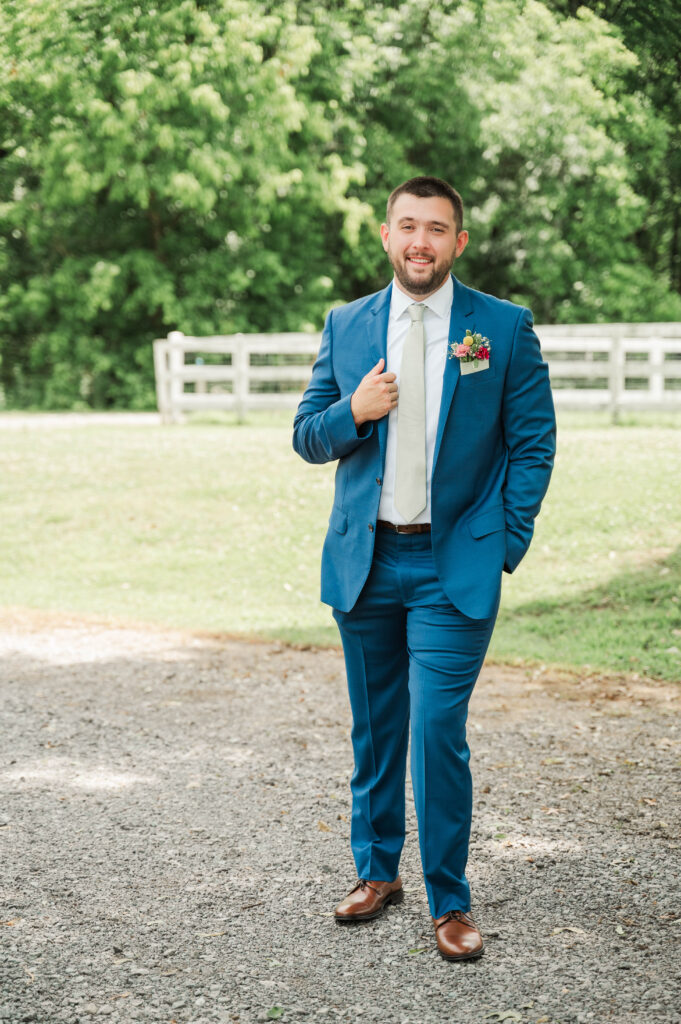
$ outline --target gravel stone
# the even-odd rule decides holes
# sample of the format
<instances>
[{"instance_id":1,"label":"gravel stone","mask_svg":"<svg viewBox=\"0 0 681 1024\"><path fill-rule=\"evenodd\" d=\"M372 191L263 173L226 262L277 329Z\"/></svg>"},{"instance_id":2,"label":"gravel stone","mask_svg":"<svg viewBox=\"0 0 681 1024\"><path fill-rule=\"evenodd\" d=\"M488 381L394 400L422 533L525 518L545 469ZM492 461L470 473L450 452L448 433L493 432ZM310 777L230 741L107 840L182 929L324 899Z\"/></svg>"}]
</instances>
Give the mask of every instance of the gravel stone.
<instances>
[{"instance_id":1,"label":"gravel stone","mask_svg":"<svg viewBox=\"0 0 681 1024\"><path fill-rule=\"evenodd\" d=\"M262 1020L437 1024L486 1024L503 1020L531 1024L679 1024L681 1020L679 871L681 754L680 687L639 679L486 665L471 703L469 729L475 789L475 811L469 865L475 915L487 943L483 959L454 965L438 957L421 875L415 817L410 803L402 871L407 899L372 922L350 929L335 926L333 908L355 881L349 845L350 718L340 651L308 650L6 610L0 614L0 993L0 1021L74 1024L103 1017L124 1024L249 1024Z\"/></svg>"}]
</instances>

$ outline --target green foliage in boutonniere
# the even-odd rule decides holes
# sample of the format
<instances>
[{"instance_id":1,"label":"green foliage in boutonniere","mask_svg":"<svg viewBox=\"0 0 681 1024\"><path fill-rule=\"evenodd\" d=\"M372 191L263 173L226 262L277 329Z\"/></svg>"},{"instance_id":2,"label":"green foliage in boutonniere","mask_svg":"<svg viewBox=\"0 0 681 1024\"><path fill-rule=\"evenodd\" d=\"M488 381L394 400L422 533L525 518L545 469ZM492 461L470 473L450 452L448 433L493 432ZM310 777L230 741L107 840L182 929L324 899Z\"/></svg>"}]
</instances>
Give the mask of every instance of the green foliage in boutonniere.
<instances>
[{"instance_id":1,"label":"green foliage in boutonniere","mask_svg":"<svg viewBox=\"0 0 681 1024\"><path fill-rule=\"evenodd\" d=\"M483 361L484 360L489 361L491 346L491 341L486 337L478 333L473 333L468 329L462 342L452 342L450 346L449 358L457 358L463 364L471 363L477 360Z\"/></svg>"}]
</instances>

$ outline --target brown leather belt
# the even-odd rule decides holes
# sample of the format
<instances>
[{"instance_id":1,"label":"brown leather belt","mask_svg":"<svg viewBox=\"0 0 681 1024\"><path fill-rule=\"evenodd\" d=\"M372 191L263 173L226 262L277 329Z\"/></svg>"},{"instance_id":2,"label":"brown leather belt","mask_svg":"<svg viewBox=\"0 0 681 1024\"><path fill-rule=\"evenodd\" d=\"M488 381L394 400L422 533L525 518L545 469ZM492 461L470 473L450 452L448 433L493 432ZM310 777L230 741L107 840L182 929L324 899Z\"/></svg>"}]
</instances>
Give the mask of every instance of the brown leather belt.
<instances>
[{"instance_id":1,"label":"brown leather belt","mask_svg":"<svg viewBox=\"0 0 681 1024\"><path fill-rule=\"evenodd\" d=\"M376 524L377 528L400 534L422 534L431 532L431 523L394 524L387 521L377 520Z\"/></svg>"}]
</instances>

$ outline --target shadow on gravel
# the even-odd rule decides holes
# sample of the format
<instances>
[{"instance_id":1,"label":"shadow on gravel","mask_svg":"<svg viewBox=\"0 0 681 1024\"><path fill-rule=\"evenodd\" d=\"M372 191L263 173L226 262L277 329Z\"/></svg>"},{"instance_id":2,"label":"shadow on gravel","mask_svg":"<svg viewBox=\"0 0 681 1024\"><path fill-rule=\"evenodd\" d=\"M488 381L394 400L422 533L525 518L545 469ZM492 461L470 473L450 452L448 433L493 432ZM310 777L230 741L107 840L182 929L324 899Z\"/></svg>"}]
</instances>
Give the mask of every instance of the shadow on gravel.
<instances>
[{"instance_id":1,"label":"shadow on gravel","mask_svg":"<svg viewBox=\"0 0 681 1024\"><path fill-rule=\"evenodd\" d=\"M487 667L472 702L469 730L477 795L470 864L474 909L488 944L484 958L472 964L448 964L436 955L420 870L412 804L402 868L407 897L401 906L356 929L339 929L331 917L334 904L355 881L349 851L350 723L340 654L88 626L1 634L2 766L0 781L1 890L0 1021L149 1021L204 1024L280 1019L286 1021L489 1022L678 1021L678 821L679 735L667 690L636 704L595 688L570 700L536 674Z\"/></svg>"}]
</instances>

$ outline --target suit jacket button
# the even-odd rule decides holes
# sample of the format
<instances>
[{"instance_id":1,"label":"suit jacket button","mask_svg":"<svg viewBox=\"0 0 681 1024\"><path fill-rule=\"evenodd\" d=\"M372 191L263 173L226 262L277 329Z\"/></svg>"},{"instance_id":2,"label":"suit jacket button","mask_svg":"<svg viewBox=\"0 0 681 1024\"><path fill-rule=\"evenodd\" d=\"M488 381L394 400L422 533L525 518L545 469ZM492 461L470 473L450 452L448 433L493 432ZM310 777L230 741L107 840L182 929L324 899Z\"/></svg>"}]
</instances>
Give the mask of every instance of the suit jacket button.
<instances>
[{"instance_id":1,"label":"suit jacket button","mask_svg":"<svg viewBox=\"0 0 681 1024\"><path fill-rule=\"evenodd\" d=\"M370 532L374 532L374 525L370 523L369 525L368 523L368 528Z\"/></svg>"},{"instance_id":2,"label":"suit jacket button","mask_svg":"<svg viewBox=\"0 0 681 1024\"><path fill-rule=\"evenodd\" d=\"M379 485L379 487L382 483L382 481L380 477L377 477L376 480L377 485Z\"/></svg>"}]
</instances>

